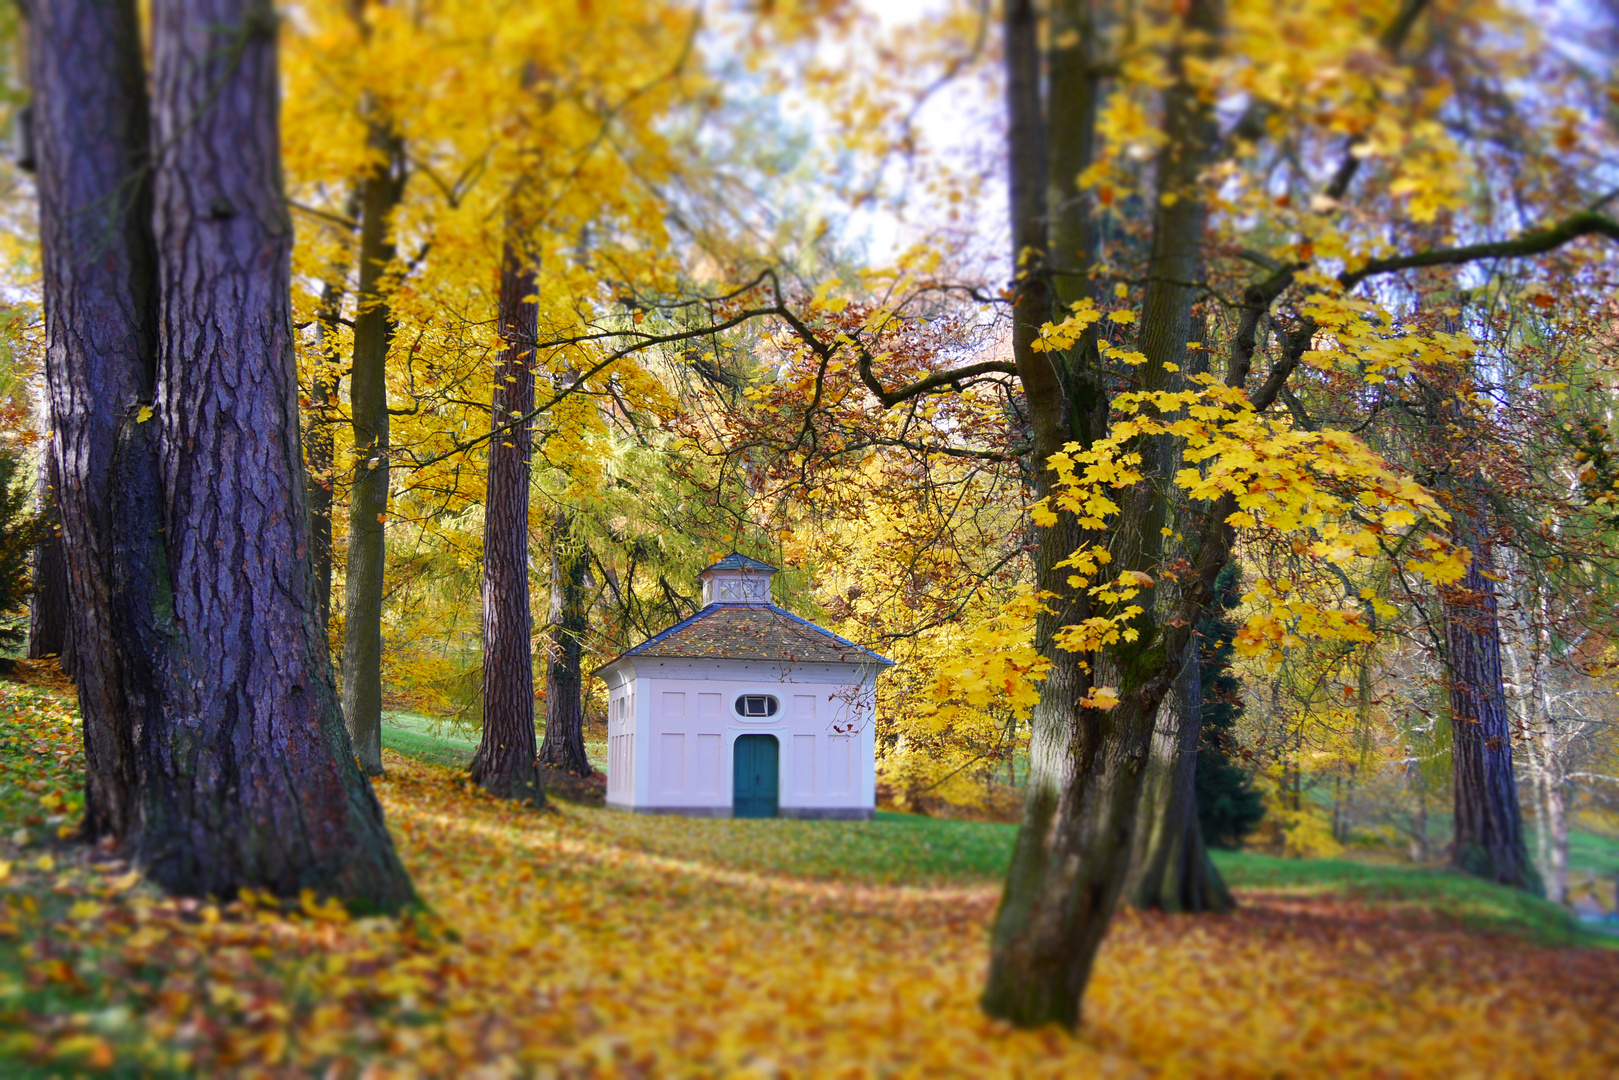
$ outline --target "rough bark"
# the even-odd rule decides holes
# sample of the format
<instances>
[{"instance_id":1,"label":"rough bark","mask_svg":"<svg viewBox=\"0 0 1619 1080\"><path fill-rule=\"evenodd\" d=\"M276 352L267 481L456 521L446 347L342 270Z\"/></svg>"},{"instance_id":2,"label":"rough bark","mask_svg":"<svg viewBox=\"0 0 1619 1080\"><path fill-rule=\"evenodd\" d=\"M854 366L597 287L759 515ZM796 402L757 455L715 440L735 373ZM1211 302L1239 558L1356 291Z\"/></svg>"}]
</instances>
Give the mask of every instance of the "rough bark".
<instances>
[{"instance_id":1,"label":"rough bark","mask_svg":"<svg viewBox=\"0 0 1619 1080\"><path fill-rule=\"evenodd\" d=\"M350 381L350 408L353 438L354 471L350 497L342 671L343 705L350 735L363 769L370 775L381 775L381 716L382 612L385 560L385 528L389 489L389 421L386 388L386 360L395 329L383 290L383 278L395 254L389 219L404 193L401 143L381 126L373 123L370 136L373 147L385 155L388 165L374 169L361 186L359 274Z\"/></svg>"},{"instance_id":2,"label":"rough bark","mask_svg":"<svg viewBox=\"0 0 1619 1080\"><path fill-rule=\"evenodd\" d=\"M290 307L291 238L280 177L275 14L266 0L157 0L152 21L154 146L153 217L161 313L154 418L122 429L116 473L144 509L158 491L161 511L132 521L113 587L145 665L133 681L142 821L138 855L152 877L175 893L228 897L249 886L291 896L306 888L344 899L356 909L393 910L415 899L387 832L380 805L353 757L314 606ZM155 455L157 472L142 468Z\"/></svg>"},{"instance_id":3,"label":"rough bark","mask_svg":"<svg viewBox=\"0 0 1619 1080\"><path fill-rule=\"evenodd\" d=\"M45 333L45 366L53 429L50 452L58 475L57 494L76 661L74 673L83 725L86 760L86 839L124 840L136 825L131 715L116 641L108 579L113 537L130 509L127 496L114 490L111 473L119 423L150 398L156 345L156 271L149 224L152 203L146 170L148 106L136 4L131 0L39 0L29 5L30 68L34 95Z\"/></svg>"},{"instance_id":4,"label":"rough bark","mask_svg":"<svg viewBox=\"0 0 1619 1080\"><path fill-rule=\"evenodd\" d=\"M1203 688L1198 652L1202 640L1193 634L1171 693L1160 705L1140 801L1130 876L1123 895L1136 908L1188 913L1227 912L1235 907L1234 900L1209 855L1198 818L1196 800L1196 770L1200 743Z\"/></svg>"},{"instance_id":5,"label":"rough bark","mask_svg":"<svg viewBox=\"0 0 1619 1080\"><path fill-rule=\"evenodd\" d=\"M1078 666L1081 658L1054 648L1050 636L1061 624L1079 621L1084 611L1059 564L1084 538L1062 518L1037 537L1036 570L1040 588L1054 592L1053 613L1036 625L1036 643L1054 662L1033 716L1030 779L1024 817L992 935L991 965L982 1004L987 1012L1021 1025L1078 1025L1085 986L1128 870L1141 784L1158 704L1168 693L1190 634L1187 617L1166 629L1148 611L1134 621L1139 639L1087 655L1089 676ZM1143 389L1162 389L1167 364L1185 353L1192 296L1180 267L1197 253L1202 234L1200 199L1184 197L1155 213L1153 249L1142 322L1141 350L1149 359L1138 371ZM1014 239L1020 253L1031 245L1036 226L1027 218L1045 211L1028 193L1036 176L1045 189L1045 133L1039 132L1038 57L1033 6L1021 1L1007 7L1007 40ZM1163 440L1144 440L1139 447L1145 479L1127 492L1108 536L1114 571L1157 572L1167 511L1169 447ZM1054 391L1051 359L1028 348L1033 338L1014 316L1013 347L1028 403L1038 469L1037 495L1050 490L1046 457L1079 432L1060 386ZM1165 94L1167 143L1159 164L1161 182L1180 192L1183 177L1195 177L1206 152L1207 109L1189 84L1178 78ZM1191 602L1206 604L1218 566L1202 566L1208 558L1224 565L1225 552L1216 545L1201 553ZM1091 683L1117 688L1119 703L1107 711L1085 705ZM1188 23L1207 32L1213 16L1209 4L1193 3ZM1054 125L1048 131L1052 142L1080 136Z\"/></svg>"},{"instance_id":6,"label":"rough bark","mask_svg":"<svg viewBox=\"0 0 1619 1080\"><path fill-rule=\"evenodd\" d=\"M582 640L588 624L587 591L588 552L572 535L572 517L560 508L552 521L550 578L551 592L548 625L544 737L539 754L540 763L587 777L593 772L585 750L583 735L584 714L583 703Z\"/></svg>"},{"instance_id":7,"label":"rough bark","mask_svg":"<svg viewBox=\"0 0 1619 1080\"><path fill-rule=\"evenodd\" d=\"M509 241L503 248L498 316L504 345L497 358L492 385L491 422L495 435L490 442L485 516L483 578L483 734L471 766L473 781L496 796L543 805L544 798L538 775L534 715L531 601L529 591L529 512L531 477L532 421L525 416L533 407L537 305L524 299L535 294L538 282L532 266Z\"/></svg>"},{"instance_id":8,"label":"rough bark","mask_svg":"<svg viewBox=\"0 0 1619 1080\"><path fill-rule=\"evenodd\" d=\"M1541 885L1526 848L1512 757L1512 732L1502 673L1501 634L1490 546L1474 506L1453 505L1453 539L1473 551L1473 559L1461 583L1440 590L1447 654L1446 661L1453 741L1454 835L1451 861L1461 871L1504 884L1540 892Z\"/></svg>"},{"instance_id":9,"label":"rough bark","mask_svg":"<svg viewBox=\"0 0 1619 1080\"><path fill-rule=\"evenodd\" d=\"M30 557L31 583L27 655L30 660L56 656L63 672L71 677L74 671L71 643L71 617L69 612L68 573L56 492L59 488L59 469L54 454L47 452L40 469L39 498L41 532Z\"/></svg>"}]
</instances>

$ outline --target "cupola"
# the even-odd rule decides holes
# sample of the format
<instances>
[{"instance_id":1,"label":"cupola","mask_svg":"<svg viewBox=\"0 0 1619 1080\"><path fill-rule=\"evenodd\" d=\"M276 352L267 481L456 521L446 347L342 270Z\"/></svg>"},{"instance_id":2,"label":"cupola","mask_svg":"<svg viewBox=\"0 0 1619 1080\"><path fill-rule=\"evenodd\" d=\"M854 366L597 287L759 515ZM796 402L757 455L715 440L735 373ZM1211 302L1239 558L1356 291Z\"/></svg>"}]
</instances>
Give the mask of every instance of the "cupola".
<instances>
[{"instance_id":1,"label":"cupola","mask_svg":"<svg viewBox=\"0 0 1619 1080\"><path fill-rule=\"evenodd\" d=\"M705 606L714 604L769 605L771 597L770 581L777 568L734 552L700 572L698 576L703 586L703 602Z\"/></svg>"}]
</instances>

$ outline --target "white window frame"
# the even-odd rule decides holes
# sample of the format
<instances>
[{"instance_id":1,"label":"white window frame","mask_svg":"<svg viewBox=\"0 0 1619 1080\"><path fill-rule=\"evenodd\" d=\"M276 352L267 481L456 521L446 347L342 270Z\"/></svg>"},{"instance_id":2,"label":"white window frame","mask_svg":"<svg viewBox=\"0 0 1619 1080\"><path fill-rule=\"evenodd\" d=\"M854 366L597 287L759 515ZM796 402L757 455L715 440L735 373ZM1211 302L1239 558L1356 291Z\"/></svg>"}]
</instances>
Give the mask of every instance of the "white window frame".
<instances>
[{"instance_id":1,"label":"white window frame","mask_svg":"<svg viewBox=\"0 0 1619 1080\"><path fill-rule=\"evenodd\" d=\"M779 722L785 717L784 705L779 693L763 689L746 689L734 693L731 697L730 707L734 717L742 722L756 724L767 724ZM743 700L749 697L764 697L774 700L776 707L774 715L760 716L749 715L741 711L740 707Z\"/></svg>"}]
</instances>

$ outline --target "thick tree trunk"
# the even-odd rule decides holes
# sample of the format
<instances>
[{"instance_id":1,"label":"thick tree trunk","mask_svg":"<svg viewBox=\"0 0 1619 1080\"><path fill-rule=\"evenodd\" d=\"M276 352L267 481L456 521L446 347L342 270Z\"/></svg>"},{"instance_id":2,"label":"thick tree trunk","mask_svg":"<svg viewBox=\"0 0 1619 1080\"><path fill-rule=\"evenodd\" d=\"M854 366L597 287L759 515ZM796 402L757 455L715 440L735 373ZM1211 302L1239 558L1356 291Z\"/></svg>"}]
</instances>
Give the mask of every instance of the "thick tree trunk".
<instances>
[{"instance_id":1,"label":"thick tree trunk","mask_svg":"<svg viewBox=\"0 0 1619 1080\"><path fill-rule=\"evenodd\" d=\"M586 583L589 562L585 548L572 537L572 518L566 511L559 509L552 521L550 572L551 599L549 608L544 737L538 758L542 764L567 770L587 778L593 771L584 747L583 732L584 715L583 704L582 641L588 622Z\"/></svg>"},{"instance_id":2,"label":"thick tree trunk","mask_svg":"<svg viewBox=\"0 0 1619 1080\"><path fill-rule=\"evenodd\" d=\"M1453 740L1454 818L1453 864L1464 872L1494 881L1539 892L1542 886L1526 849L1512 756L1512 733L1502 674L1501 635L1489 541L1472 506L1452 506L1453 539L1471 550L1474 556L1462 583L1441 589Z\"/></svg>"},{"instance_id":3,"label":"thick tree trunk","mask_svg":"<svg viewBox=\"0 0 1619 1080\"><path fill-rule=\"evenodd\" d=\"M494 436L490 442L485 516L483 594L483 734L471 766L473 780L495 796L544 804L536 761L528 544L531 471L532 420L526 416L533 407L537 304L524 300L537 292L536 274L510 241L504 247L498 312L504 347L497 358L492 385L491 420Z\"/></svg>"},{"instance_id":4,"label":"thick tree trunk","mask_svg":"<svg viewBox=\"0 0 1619 1080\"><path fill-rule=\"evenodd\" d=\"M371 144L386 155L390 165L376 169L362 185L359 277L350 382L350 408L353 434L354 478L350 493L350 518L345 586L345 612L342 669L343 706L351 739L363 769L370 775L381 775L381 670L383 646L381 625L385 560L385 527L389 490L389 418L387 410L386 363L394 329L381 281L396 251L390 233L390 219L404 192L404 177L400 142L380 126L372 125Z\"/></svg>"},{"instance_id":5,"label":"thick tree trunk","mask_svg":"<svg viewBox=\"0 0 1619 1080\"><path fill-rule=\"evenodd\" d=\"M1143 773L1159 703L1169 691L1190 634L1190 620L1165 628L1153 618L1150 594L1133 625L1140 638L1088 655L1089 677L1075 656L1054 648L1051 636L1061 625L1076 623L1090 613L1059 564L1085 540L1078 528L1064 519L1040 532L1035 559L1039 586L1056 597L1036 630L1037 644L1054 663L1033 716L1030 777L1025 813L992 935L991 965L982 1004L987 1012L1020 1025L1078 1024L1085 985L1127 873ZM1179 78L1165 94L1167 144L1159 162L1160 186L1180 197L1155 211L1153 252L1144 306L1141 345L1148 361L1139 370L1142 389L1162 389L1169 364L1185 354L1192 298L1186 264L1195 265L1202 235L1202 200L1190 188L1207 153L1208 115L1194 88ZM1030 193L1037 177L1043 194L1047 179L1039 97L1035 11L1026 0L1008 5L1006 27L1011 141L1013 236L1021 266L1039 262L1045 251L1044 234L1033 221L1046 210ZM1029 348L1044 312L1041 305L1022 310L1033 288L1023 288L1014 311L1013 347L1033 426L1039 496L1052 488L1047 457L1076 434L1085 415L1054 382L1051 360ZM1127 491L1108 539L1115 572L1157 573L1168 509L1169 447L1161 439L1141 443L1143 481ZM1205 602L1225 553L1230 539L1220 532L1221 542L1198 554L1197 595ZM1107 711L1084 705L1092 685L1117 688L1119 703ZM1194 2L1188 22L1207 33L1213 15L1206 5ZM1052 126L1052 141L1090 136Z\"/></svg>"},{"instance_id":6,"label":"thick tree trunk","mask_svg":"<svg viewBox=\"0 0 1619 1080\"><path fill-rule=\"evenodd\" d=\"M31 556L31 591L27 656L34 660L56 655L64 673L70 676L74 673L71 639L71 618L69 610L68 573L57 496L60 487L59 468L54 454L47 452L40 469L39 498L42 532Z\"/></svg>"},{"instance_id":7,"label":"thick tree trunk","mask_svg":"<svg viewBox=\"0 0 1619 1080\"><path fill-rule=\"evenodd\" d=\"M228 897L249 886L291 896L306 888L344 899L358 909L393 910L415 899L385 826L380 805L356 763L342 721L327 648L315 620L289 292L291 231L280 182L275 13L267 0L158 0L152 12L155 110L154 225L162 306L153 422L125 425L119 453L135 494L161 484L162 514L137 523L131 552L144 550L149 562L115 580L124 616L137 632L151 676L142 682L136 732L142 805L139 855L151 876L175 893ZM159 472L141 471L153 447Z\"/></svg>"},{"instance_id":8,"label":"thick tree trunk","mask_svg":"<svg viewBox=\"0 0 1619 1080\"><path fill-rule=\"evenodd\" d=\"M135 0L37 0L28 6L37 154L45 334L45 365L54 434L50 450L58 475L57 495L75 652L75 675L87 757L85 835L92 841L126 839L136 826L132 722L116 640L108 575L115 531L122 530L131 506L111 482L118 424L150 399L156 348L156 271L150 231L151 202L147 171L148 108Z\"/></svg>"},{"instance_id":9,"label":"thick tree trunk","mask_svg":"<svg viewBox=\"0 0 1619 1080\"><path fill-rule=\"evenodd\" d=\"M1172 912L1228 912L1236 905L1208 852L1197 814L1196 771L1201 732L1203 688L1198 652L1202 639L1193 634L1171 693L1160 706L1138 812L1131 876L1125 887L1125 897L1134 907Z\"/></svg>"}]
</instances>

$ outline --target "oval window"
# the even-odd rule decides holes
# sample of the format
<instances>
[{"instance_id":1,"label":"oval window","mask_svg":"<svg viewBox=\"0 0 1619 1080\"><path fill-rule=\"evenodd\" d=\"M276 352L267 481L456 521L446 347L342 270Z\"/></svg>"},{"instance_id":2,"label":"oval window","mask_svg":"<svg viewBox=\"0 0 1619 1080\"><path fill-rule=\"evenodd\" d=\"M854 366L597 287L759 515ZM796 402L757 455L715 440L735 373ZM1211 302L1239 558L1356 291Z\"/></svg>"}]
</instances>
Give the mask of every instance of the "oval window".
<instances>
[{"instance_id":1,"label":"oval window","mask_svg":"<svg viewBox=\"0 0 1619 1080\"><path fill-rule=\"evenodd\" d=\"M766 718L775 716L779 708L778 698L770 695L756 694L746 694L736 698L735 709L738 716L746 718Z\"/></svg>"}]
</instances>

